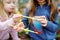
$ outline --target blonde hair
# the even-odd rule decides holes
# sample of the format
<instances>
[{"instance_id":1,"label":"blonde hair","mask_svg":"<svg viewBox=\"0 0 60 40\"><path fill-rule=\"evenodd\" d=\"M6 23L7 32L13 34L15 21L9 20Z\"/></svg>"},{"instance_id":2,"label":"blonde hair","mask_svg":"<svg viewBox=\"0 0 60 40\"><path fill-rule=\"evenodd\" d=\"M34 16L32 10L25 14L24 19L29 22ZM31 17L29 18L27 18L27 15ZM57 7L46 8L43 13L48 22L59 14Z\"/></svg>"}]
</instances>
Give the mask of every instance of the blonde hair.
<instances>
[{"instance_id":1,"label":"blonde hair","mask_svg":"<svg viewBox=\"0 0 60 40\"><path fill-rule=\"evenodd\" d=\"M50 18L49 16L50 20L51 21L53 22L55 20L56 16L57 12L58 13L56 5L54 4L54 0L45 0L47 5L48 5L48 6L50 10ZM32 17L33 15L34 17L34 13L36 9L36 7L38 4L37 0L30 0L30 8L28 14L28 15ZM29 19L29 23L31 23L31 21L33 20Z\"/></svg>"},{"instance_id":2,"label":"blonde hair","mask_svg":"<svg viewBox=\"0 0 60 40\"><path fill-rule=\"evenodd\" d=\"M4 9L4 7L3 0L0 0L0 15L4 20L8 19L8 17Z\"/></svg>"}]
</instances>

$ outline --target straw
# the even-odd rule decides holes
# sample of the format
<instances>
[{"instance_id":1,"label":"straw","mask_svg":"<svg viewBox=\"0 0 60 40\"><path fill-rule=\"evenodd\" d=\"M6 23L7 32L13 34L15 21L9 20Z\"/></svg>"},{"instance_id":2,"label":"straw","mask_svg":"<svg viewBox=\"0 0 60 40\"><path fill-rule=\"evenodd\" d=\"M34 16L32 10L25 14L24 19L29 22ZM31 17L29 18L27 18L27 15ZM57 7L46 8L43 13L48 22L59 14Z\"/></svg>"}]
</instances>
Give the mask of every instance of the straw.
<instances>
[{"instance_id":1,"label":"straw","mask_svg":"<svg viewBox=\"0 0 60 40\"><path fill-rule=\"evenodd\" d=\"M39 32L35 32L31 30L27 29L25 29L23 28L24 31L29 32L36 33L37 34ZM14 28L15 29L18 27L10 24L9 25L9 26Z\"/></svg>"},{"instance_id":2,"label":"straw","mask_svg":"<svg viewBox=\"0 0 60 40\"><path fill-rule=\"evenodd\" d=\"M24 18L28 18L34 20L41 20L33 17L23 16ZM17 14L21 14L17 9L16 12Z\"/></svg>"},{"instance_id":3,"label":"straw","mask_svg":"<svg viewBox=\"0 0 60 40\"><path fill-rule=\"evenodd\" d=\"M31 19L36 20L36 18L32 17L24 16L22 17Z\"/></svg>"},{"instance_id":4,"label":"straw","mask_svg":"<svg viewBox=\"0 0 60 40\"><path fill-rule=\"evenodd\" d=\"M24 16L22 17L34 20L43 20L41 19L36 18L32 17Z\"/></svg>"}]
</instances>

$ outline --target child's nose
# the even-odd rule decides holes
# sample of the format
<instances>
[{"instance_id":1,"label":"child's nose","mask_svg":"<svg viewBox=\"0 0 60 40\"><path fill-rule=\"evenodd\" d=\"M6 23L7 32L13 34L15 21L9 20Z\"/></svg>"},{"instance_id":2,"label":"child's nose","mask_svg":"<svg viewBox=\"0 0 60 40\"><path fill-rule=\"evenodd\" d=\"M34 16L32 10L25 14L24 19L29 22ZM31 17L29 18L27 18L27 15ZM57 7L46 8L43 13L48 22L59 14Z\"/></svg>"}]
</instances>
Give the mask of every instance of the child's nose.
<instances>
[{"instance_id":1,"label":"child's nose","mask_svg":"<svg viewBox=\"0 0 60 40\"><path fill-rule=\"evenodd\" d=\"M11 7L15 7L15 4L11 3Z\"/></svg>"}]
</instances>

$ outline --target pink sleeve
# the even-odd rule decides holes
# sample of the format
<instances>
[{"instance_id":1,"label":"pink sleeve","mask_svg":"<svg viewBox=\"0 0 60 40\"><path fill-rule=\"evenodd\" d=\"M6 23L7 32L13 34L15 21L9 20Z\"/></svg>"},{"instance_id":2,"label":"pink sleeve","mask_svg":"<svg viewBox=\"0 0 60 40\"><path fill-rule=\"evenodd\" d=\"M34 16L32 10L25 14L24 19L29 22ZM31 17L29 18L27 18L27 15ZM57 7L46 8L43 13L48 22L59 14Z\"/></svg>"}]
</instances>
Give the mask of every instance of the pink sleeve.
<instances>
[{"instance_id":1,"label":"pink sleeve","mask_svg":"<svg viewBox=\"0 0 60 40\"><path fill-rule=\"evenodd\" d=\"M14 29L13 28L9 28L10 30L10 34L13 40L20 40L18 36L18 32Z\"/></svg>"},{"instance_id":2,"label":"pink sleeve","mask_svg":"<svg viewBox=\"0 0 60 40\"><path fill-rule=\"evenodd\" d=\"M9 24L13 24L14 22L13 23L13 18L11 18L3 22L0 21L0 30L4 30L7 29Z\"/></svg>"}]
</instances>

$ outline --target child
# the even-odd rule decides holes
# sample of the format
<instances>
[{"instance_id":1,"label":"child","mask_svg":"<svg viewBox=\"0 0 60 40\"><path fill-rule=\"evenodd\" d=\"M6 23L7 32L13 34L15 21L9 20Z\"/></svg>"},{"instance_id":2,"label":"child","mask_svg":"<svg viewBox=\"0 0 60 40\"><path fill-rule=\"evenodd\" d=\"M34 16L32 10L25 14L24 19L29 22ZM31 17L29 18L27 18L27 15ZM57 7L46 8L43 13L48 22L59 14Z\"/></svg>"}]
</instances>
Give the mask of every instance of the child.
<instances>
[{"instance_id":1,"label":"child","mask_svg":"<svg viewBox=\"0 0 60 40\"><path fill-rule=\"evenodd\" d=\"M23 18L23 22L25 25L27 27L31 30L39 32L37 33L39 34L31 33L30 31L29 35L31 38L31 40L55 40L56 36L56 32L58 29L58 14L57 9L54 3L54 0L30 0L30 6L27 7L25 11L25 16L33 17L36 16L34 17L41 20L33 20L25 18ZM40 28L40 26L42 31L40 32L38 31L41 31L37 29ZM37 26L35 26L36 23ZM28 24L28 23L29 23L30 24ZM29 25L29 28L28 26ZM38 28L38 26L39 26L39 27Z\"/></svg>"},{"instance_id":2,"label":"child","mask_svg":"<svg viewBox=\"0 0 60 40\"><path fill-rule=\"evenodd\" d=\"M14 15L14 12L16 0L0 0L0 40L8 40L9 36L9 34L10 34L13 40L20 40L18 37L17 31L11 27L10 28L9 24L16 25L17 25L18 20L21 18L21 15L17 14Z\"/></svg>"}]
</instances>

